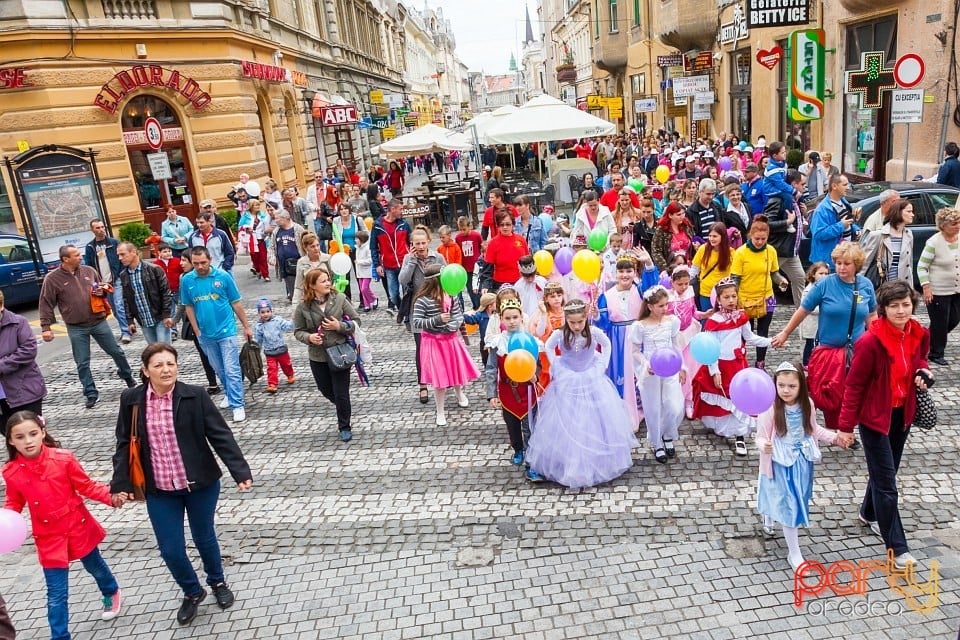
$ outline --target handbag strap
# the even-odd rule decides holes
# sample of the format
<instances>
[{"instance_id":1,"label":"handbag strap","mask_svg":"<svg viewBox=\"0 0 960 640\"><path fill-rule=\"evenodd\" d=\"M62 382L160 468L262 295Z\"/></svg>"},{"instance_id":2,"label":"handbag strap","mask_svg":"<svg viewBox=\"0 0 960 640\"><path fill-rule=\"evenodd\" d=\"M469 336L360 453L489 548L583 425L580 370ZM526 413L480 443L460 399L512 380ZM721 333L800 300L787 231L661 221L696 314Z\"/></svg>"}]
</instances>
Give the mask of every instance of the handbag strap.
<instances>
[{"instance_id":1,"label":"handbag strap","mask_svg":"<svg viewBox=\"0 0 960 640\"><path fill-rule=\"evenodd\" d=\"M133 446L137 446L139 441L138 429L139 403L133 404L131 420L131 443Z\"/></svg>"},{"instance_id":2,"label":"handbag strap","mask_svg":"<svg viewBox=\"0 0 960 640\"><path fill-rule=\"evenodd\" d=\"M852 344L852 338L858 301L859 293L858 281L855 279L852 303L848 325L847 340L847 344L848 346Z\"/></svg>"}]
</instances>

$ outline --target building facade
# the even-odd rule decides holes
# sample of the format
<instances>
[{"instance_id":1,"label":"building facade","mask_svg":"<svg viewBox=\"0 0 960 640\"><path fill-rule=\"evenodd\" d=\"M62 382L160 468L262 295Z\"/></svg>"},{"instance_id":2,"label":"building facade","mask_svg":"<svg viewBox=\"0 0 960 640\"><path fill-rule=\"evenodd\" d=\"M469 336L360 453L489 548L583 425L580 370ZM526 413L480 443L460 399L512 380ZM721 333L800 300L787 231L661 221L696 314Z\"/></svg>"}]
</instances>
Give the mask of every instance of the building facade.
<instances>
[{"instance_id":1,"label":"building facade","mask_svg":"<svg viewBox=\"0 0 960 640\"><path fill-rule=\"evenodd\" d=\"M545 74L547 93L564 101L571 105L586 108L586 96L595 92L593 58L592 8L589 0L542 0L539 11L544 32L542 38L544 50Z\"/></svg>"},{"instance_id":2,"label":"building facade","mask_svg":"<svg viewBox=\"0 0 960 640\"><path fill-rule=\"evenodd\" d=\"M54 144L95 150L105 203L113 225L143 219L157 230L168 205L192 219L202 199L211 198L226 206L225 196L243 172L262 185L270 177L280 186L307 183L313 170L331 165L339 158L360 169L370 158L369 149L380 142L380 132L351 124L370 110L370 91L403 94L403 10L392 0L255 0L122 2L109 0L72 0L68 3L9 0L0 13L0 44L7 60L19 60L1 71L19 77L17 82L0 83L0 153L9 158L24 150ZM8 198L12 188L10 171L3 171L3 200ZM8 226L22 224L19 219L0 221Z\"/></svg>"},{"instance_id":3,"label":"building facade","mask_svg":"<svg viewBox=\"0 0 960 640\"><path fill-rule=\"evenodd\" d=\"M404 80L411 112L417 127L435 121L442 122L443 97L437 71L438 49L430 32L425 25L420 11L408 9L406 22L404 26L405 36L406 67L404 71Z\"/></svg>"}]
</instances>

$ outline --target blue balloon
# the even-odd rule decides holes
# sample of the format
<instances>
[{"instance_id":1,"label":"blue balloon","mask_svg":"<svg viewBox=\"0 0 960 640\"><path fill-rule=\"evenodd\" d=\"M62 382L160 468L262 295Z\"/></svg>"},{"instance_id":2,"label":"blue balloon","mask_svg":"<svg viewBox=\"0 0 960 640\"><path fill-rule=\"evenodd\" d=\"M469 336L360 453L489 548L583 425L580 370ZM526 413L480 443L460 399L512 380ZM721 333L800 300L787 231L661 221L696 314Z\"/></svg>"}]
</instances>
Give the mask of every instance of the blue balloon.
<instances>
[{"instance_id":1,"label":"blue balloon","mask_svg":"<svg viewBox=\"0 0 960 640\"><path fill-rule=\"evenodd\" d=\"M720 344L716 337L710 333L702 332L694 336L690 343L690 354L697 362L703 365L711 365L717 362L719 359L721 348Z\"/></svg>"},{"instance_id":2,"label":"blue balloon","mask_svg":"<svg viewBox=\"0 0 960 640\"><path fill-rule=\"evenodd\" d=\"M508 341L508 353L520 349L524 350L531 354L536 359L539 355L539 347L536 338L528 332L521 331L511 334Z\"/></svg>"}]
</instances>

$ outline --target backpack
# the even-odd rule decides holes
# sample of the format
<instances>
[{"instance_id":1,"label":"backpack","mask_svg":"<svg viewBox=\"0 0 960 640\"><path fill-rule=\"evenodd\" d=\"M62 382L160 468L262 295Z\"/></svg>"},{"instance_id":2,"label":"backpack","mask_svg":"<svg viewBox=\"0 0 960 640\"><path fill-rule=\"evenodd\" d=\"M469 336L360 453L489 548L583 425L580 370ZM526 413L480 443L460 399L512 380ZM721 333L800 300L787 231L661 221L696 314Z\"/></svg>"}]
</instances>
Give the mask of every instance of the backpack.
<instances>
[{"instance_id":1,"label":"backpack","mask_svg":"<svg viewBox=\"0 0 960 640\"><path fill-rule=\"evenodd\" d=\"M250 381L251 386L259 380L264 374L264 370L263 361L259 345L256 341L248 340L241 346L239 357L242 375Z\"/></svg>"}]
</instances>

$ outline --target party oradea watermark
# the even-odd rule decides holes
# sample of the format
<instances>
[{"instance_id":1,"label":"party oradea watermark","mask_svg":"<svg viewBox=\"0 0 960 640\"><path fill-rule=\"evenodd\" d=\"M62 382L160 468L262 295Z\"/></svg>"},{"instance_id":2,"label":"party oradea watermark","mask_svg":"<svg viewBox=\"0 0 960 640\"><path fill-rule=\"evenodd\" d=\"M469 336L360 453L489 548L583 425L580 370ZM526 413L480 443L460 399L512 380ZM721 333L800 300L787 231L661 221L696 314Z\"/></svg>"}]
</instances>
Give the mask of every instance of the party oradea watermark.
<instances>
[{"instance_id":1,"label":"party oradea watermark","mask_svg":"<svg viewBox=\"0 0 960 640\"><path fill-rule=\"evenodd\" d=\"M874 601L825 601L819 604L819 611L811 610L813 603L807 602L807 613L824 615L832 610L843 616L871 617L881 615L899 615L907 611L925 614L932 612L939 605L939 566L936 560L930 561L929 575L926 581L919 582L915 571L916 563L910 563L903 569L896 567L893 550L888 550L885 560L836 561L825 565L817 560L805 560L794 572L794 605L798 608L803 607L805 595L817 598L827 589L837 596L867 596L869 578L884 576L891 591L901 596L903 600Z\"/></svg>"}]
</instances>

